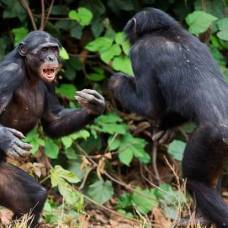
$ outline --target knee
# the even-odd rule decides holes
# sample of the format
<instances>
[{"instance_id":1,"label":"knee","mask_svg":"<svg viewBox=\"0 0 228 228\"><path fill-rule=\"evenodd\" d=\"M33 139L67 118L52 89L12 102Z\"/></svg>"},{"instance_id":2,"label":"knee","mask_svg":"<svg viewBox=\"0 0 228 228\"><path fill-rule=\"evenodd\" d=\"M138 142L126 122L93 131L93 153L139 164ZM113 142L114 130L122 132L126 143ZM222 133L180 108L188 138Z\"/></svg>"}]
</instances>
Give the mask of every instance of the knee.
<instances>
[{"instance_id":1,"label":"knee","mask_svg":"<svg viewBox=\"0 0 228 228\"><path fill-rule=\"evenodd\" d=\"M35 202L33 203L37 204L38 207L43 207L44 204L47 198L48 194L48 192L44 187L40 186L40 187L36 193L34 199Z\"/></svg>"},{"instance_id":2,"label":"knee","mask_svg":"<svg viewBox=\"0 0 228 228\"><path fill-rule=\"evenodd\" d=\"M39 198L40 202L45 202L47 198L48 194L48 191L43 187L41 187L41 188L38 195L39 195Z\"/></svg>"}]
</instances>

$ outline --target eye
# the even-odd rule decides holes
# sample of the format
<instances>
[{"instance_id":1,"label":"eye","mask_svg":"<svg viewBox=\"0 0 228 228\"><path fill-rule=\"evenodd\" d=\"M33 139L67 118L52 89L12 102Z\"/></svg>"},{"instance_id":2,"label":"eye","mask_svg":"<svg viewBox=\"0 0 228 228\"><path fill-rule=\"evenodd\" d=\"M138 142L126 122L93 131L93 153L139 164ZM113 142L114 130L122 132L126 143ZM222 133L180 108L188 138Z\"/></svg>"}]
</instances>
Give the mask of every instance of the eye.
<instances>
[{"instance_id":1,"label":"eye","mask_svg":"<svg viewBox=\"0 0 228 228\"><path fill-rule=\"evenodd\" d=\"M42 48L41 49L42 52L47 52L48 51L48 47L44 47Z\"/></svg>"},{"instance_id":2,"label":"eye","mask_svg":"<svg viewBox=\"0 0 228 228\"><path fill-rule=\"evenodd\" d=\"M58 52L59 50L59 48L57 47L51 47L51 51L54 52Z\"/></svg>"}]
</instances>

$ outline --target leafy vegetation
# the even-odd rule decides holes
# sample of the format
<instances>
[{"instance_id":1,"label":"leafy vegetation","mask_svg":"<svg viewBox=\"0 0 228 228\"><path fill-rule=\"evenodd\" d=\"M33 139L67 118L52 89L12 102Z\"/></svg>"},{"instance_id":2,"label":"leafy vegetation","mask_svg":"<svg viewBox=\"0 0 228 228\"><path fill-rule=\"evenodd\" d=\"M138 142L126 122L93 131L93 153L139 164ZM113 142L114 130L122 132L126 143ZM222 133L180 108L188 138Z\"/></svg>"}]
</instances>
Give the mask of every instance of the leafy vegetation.
<instances>
[{"instance_id":1,"label":"leafy vegetation","mask_svg":"<svg viewBox=\"0 0 228 228\"><path fill-rule=\"evenodd\" d=\"M44 29L58 38L63 45L59 56L64 60L63 67L60 73L56 92L64 105L70 107L78 107L74 99L74 92L83 88L93 88L103 93L107 100L107 112L96 119L94 123L81 130L70 135L54 140L47 137L39 126L27 135L26 141L33 145L31 158L18 164L41 181L50 191L49 198L45 206L43 217L43 222L54 226L63 225L74 227L84 222L105 224L104 220L100 219L98 211L109 211L111 215L104 216L107 223L119 221L114 227L121 226L123 221L133 224L142 225L155 223L163 226L178 223L180 217L189 214L190 203L188 198L185 194L184 183L179 177L180 173L180 163L186 143L193 128L188 126L178 129L177 134L174 141L168 145L157 146L152 143L151 133L155 126L150 126L147 121L135 115L118 112L111 105L106 87L107 80L113 71L121 71L128 74L133 75L131 65L128 54L130 46L121 31L126 22L134 13L147 6L153 6L164 10L172 15L190 31L208 45L215 59L220 65L225 77L228 78L228 51L228 1L212 0L201 0L185 1L171 0L167 1L151 0L134 1L108 0L90 0L78 1L68 0L56 1L0 0L0 23L1 27L0 36L0 59L16 46L27 33L34 29ZM112 215L119 216L121 220L113 219ZM93 214L88 221L86 214ZM43 3L45 12L41 12Z\"/></svg>"}]
</instances>

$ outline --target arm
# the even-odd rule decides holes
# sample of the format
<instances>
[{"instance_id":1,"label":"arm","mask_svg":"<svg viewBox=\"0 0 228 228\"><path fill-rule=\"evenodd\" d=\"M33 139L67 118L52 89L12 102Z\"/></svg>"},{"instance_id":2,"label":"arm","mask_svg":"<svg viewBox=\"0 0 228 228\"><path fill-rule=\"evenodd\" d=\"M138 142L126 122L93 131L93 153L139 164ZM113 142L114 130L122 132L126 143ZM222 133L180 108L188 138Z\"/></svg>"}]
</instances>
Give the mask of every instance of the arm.
<instances>
[{"instance_id":1,"label":"arm","mask_svg":"<svg viewBox=\"0 0 228 228\"><path fill-rule=\"evenodd\" d=\"M123 108L128 110L150 118L154 118L158 117L162 110L162 104L163 100L156 83L150 76L151 75L146 75L147 71L143 76L139 71L138 74L133 77L128 76L122 73L117 73L113 75L109 81L109 89L112 93L115 99ZM147 77L149 78L147 82Z\"/></svg>"},{"instance_id":2,"label":"arm","mask_svg":"<svg viewBox=\"0 0 228 228\"><path fill-rule=\"evenodd\" d=\"M0 75L0 116L9 103L15 90L21 85L24 79L24 73L23 75L22 65L20 68L20 62L16 59L11 56L4 60L0 65L0 70L1 68ZM16 129L6 127L0 124L0 150L6 154L12 157L17 157L21 156L26 155L31 148L31 145L23 142L24 135Z\"/></svg>"},{"instance_id":3,"label":"arm","mask_svg":"<svg viewBox=\"0 0 228 228\"><path fill-rule=\"evenodd\" d=\"M46 133L51 137L58 137L66 135L74 132L75 131L79 130L85 126L93 121L96 117L104 112L105 107L105 103L104 99L100 94L93 90L86 90L86 89L76 93L76 98L83 109L64 109L59 103L58 99L52 91L48 90L46 94L46 111L42 118L42 124Z\"/></svg>"}]
</instances>

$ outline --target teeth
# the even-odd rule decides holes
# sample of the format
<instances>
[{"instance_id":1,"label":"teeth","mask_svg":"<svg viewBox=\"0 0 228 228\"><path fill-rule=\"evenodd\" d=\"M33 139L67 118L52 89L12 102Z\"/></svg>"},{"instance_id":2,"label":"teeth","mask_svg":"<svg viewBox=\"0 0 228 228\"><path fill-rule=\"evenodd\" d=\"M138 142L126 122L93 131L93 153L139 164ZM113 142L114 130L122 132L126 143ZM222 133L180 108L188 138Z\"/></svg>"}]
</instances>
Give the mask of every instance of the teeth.
<instances>
[{"instance_id":1,"label":"teeth","mask_svg":"<svg viewBox=\"0 0 228 228\"><path fill-rule=\"evenodd\" d=\"M43 69L43 72L49 75L53 74L55 71L55 69L53 68L45 68L47 69Z\"/></svg>"}]
</instances>

